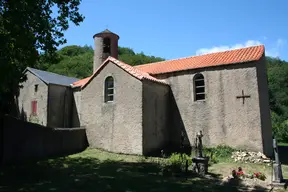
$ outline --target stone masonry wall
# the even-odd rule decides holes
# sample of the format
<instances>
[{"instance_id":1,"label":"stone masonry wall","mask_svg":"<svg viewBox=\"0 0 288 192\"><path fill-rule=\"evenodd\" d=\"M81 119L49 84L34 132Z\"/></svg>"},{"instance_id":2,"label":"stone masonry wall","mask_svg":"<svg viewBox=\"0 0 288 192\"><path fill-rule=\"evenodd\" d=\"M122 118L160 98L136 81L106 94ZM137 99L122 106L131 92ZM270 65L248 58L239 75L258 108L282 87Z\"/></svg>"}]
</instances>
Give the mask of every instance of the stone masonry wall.
<instances>
[{"instance_id":1,"label":"stone masonry wall","mask_svg":"<svg viewBox=\"0 0 288 192\"><path fill-rule=\"evenodd\" d=\"M265 153L269 156L273 155L273 151L272 130L272 126L270 110L269 102L268 81L266 64L265 57L263 57L259 64L255 67L257 67L258 88L260 103L259 101L260 106L261 118L262 136L263 140L263 146Z\"/></svg>"},{"instance_id":2,"label":"stone masonry wall","mask_svg":"<svg viewBox=\"0 0 288 192\"><path fill-rule=\"evenodd\" d=\"M23 87L23 88L20 89L18 100L19 109L21 118L25 121L29 121L37 123L46 126L47 124L47 107L48 101L47 103L48 91L48 86L36 76L30 72L28 71L26 72L28 80L22 83ZM31 116L32 112L32 103L30 103L34 100L37 101L37 116ZM38 89L36 92L35 89L35 85L38 85Z\"/></svg>"},{"instance_id":3,"label":"stone masonry wall","mask_svg":"<svg viewBox=\"0 0 288 192\"><path fill-rule=\"evenodd\" d=\"M91 82L87 86L82 89L81 98L81 125L86 126L88 140L91 147L100 148L113 152L132 154L142 154L142 82L132 76L111 62L105 66L97 76L93 78ZM112 76L114 79L114 102L104 103L104 82L107 76Z\"/></svg>"},{"instance_id":4,"label":"stone masonry wall","mask_svg":"<svg viewBox=\"0 0 288 192\"><path fill-rule=\"evenodd\" d=\"M0 163L8 164L13 163L24 163L28 161L34 161L61 156L65 156L85 150L88 145L85 130L84 128L66 129L55 129L23 121L7 116L4 117L3 127L1 124L1 133L3 133L3 148L2 159L0 159Z\"/></svg>"},{"instance_id":5,"label":"stone masonry wall","mask_svg":"<svg viewBox=\"0 0 288 192\"><path fill-rule=\"evenodd\" d=\"M80 114L81 108L81 88L77 87L72 90L73 91L72 108L72 127L77 127L81 126L80 124L81 118Z\"/></svg>"},{"instance_id":6,"label":"stone masonry wall","mask_svg":"<svg viewBox=\"0 0 288 192\"><path fill-rule=\"evenodd\" d=\"M59 85L49 84L48 105L48 125L46 126L53 127L60 127L62 128L67 127L71 127L71 119L72 105L72 92L70 87L63 86Z\"/></svg>"},{"instance_id":7,"label":"stone masonry wall","mask_svg":"<svg viewBox=\"0 0 288 192\"><path fill-rule=\"evenodd\" d=\"M251 63L208 68L167 74L157 77L161 79L166 79L170 83L172 92L178 109L170 112L180 114L171 114L174 117L171 129L184 129L187 135L186 142L193 145L195 138L196 132L202 130L204 135L203 140L203 145L213 146L223 144L255 151L265 152L263 148L263 135L261 127L265 129L264 132L271 132L269 128L264 128L261 122L261 115L259 101L259 90L257 78L257 72L256 65L263 65L263 61ZM194 97L193 76L198 73L203 73L205 80L206 97L205 101L194 101ZM250 95L250 98L246 98L244 105L242 99L235 99L242 94L242 89L245 95ZM180 137L175 135L170 139L175 139L175 144ZM269 94L264 91L263 94ZM267 105L266 101L263 105Z\"/></svg>"},{"instance_id":8,"label":"stone masonry wall","mask_svg":"<svg viewBox=\"0 0 288 192\"><path fill-rule=\"evenodd\" d=\"M109 37L111 42L110 48L111 46L111 52L110 56L111 56L117 59L118 57L118 37L112 34L106 33L108 34L102 34L102 37L94 37L94 49L93 66L93 71L94 73L103 62L106 58L104 57L108 57L104 55L103 50L103 41L105 37Z\"/></svg>"},{"instance_id":9,"label":"stone masonry wall","mask_svg":"<svg viewBox=\"0 0 288 192\"><path fill-rule=\"evenodd\" d=\"M169 110L168 112L169 98L169 86L162 85L146 81L143 81L143 153L146 154L159 153L167 144L169 138L167 126L168 126L168 118Z\"/></svg>"}]
</instances>

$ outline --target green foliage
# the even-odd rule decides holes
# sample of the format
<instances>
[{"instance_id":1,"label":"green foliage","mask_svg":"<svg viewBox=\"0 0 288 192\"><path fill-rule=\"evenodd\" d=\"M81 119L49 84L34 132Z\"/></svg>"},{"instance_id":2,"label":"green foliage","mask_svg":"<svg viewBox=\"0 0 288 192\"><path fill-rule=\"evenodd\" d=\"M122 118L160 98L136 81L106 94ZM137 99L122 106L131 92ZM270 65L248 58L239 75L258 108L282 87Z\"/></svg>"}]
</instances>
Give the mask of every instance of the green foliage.
<instances>
[{"instance_id":1,"label":"green foliage","mask_svg":"<svg viewBox=\"0 0 288 192\"><path fill-rule=\"evenodd\" d=\"M130 52L129 50L128 52L129 48L121 48L120 46L119 50L124 49L126 50L124 51L120 51L119 58L122 61L133 66L139 65L142 64L152 63L154 62L163 61L164 59L159 57L149 56L145 55L143 52L136 54L130 48ZM123 53L125 54L120 54Z\"/></svg>"},{"instance_id":2,"label":"green foliage","mask_svg":"<svg viewBox=\"0 0 288 192\"><path fill-rule=\"evenodd\" d=\"M39 121L39 118L35 115L31 115L29 118L29 122L37 124L41 123Z\"/></svg>"},{"instance_id":3,"label":"green foliage","mask_svg":"<svg viewBox=\"0 0 288 192\"><path fill-rule=\"evenodd\" d=\"M52 62L46 59L44 55L40 57L42 58L37 64L37 68L39 69L48 71L68 76L80 78L80 79L88 77L92 74L93 64L93 48L88 46L80 47L82 46L71 45L73 46L67 46L57 51L57 55L56 59ZM119 47L119 59L124 62L131 65L136 65L155 62L164 60L164 59L157 57L152 56L148 56L143 53L135 53L132 49L123 47Z\"/></svg>"},{"instance_id":4,"label":"green foliage","mask_svg":"<svg viewBox=\"0 0 288 192\"><path fill-rule=\"evenodd\" d=\"M233 151L237 150L225 145L219 145L216 147L205 147L203 150L203 154L204 152L205 156L210 157L209 164L217 163L221 160L225 159L229 159L231 156Z\"/></svg>"},{"instance_id":5,"label":"green foliage","mask_svg":"<svg viewBox=\"0 0 288 192\"><path fill-rule=\"evenodd\" d=\"M41 52L52 60L57 47L60 45L65 43L64 33L69 27L69 20L76 25L78 25L83 21L84 17L78 12L79 10L80 0L65 0L67 1L51 0L47 1L43 0L4 0L0 2L0 50L1 55L0 82L0 112L9 112L14 97L17 93L20 83L26 80L26 78L22 73L27 66L34 67L39 57L39 52ZM52 7L56 8L57 12L52 12Z\"/></svg>"},{"instance_id":6,"label":"green foliage","mask_svg":"<svg viewBox=\"0 0 288 192\"><path fill-rule=\"evenodd\" d=\"M182 154L182 155L179 153L172 153L170 157L165 161L162 162L161 169L164 174L170 173L171 174L175 174L180 173L185 171L186 165L186 161L188 161L188 165L189 167L192 163L192 159L186 154Z\"/></svg>"},{"instance_id":7,"label":"green foliage","mask_svg":"<svg viewBox=\"0 0 288 192\"><path fill-rule=\"evenodd\" d=\"M281 142L288 142L288 132L287 127L288 113L288 63L282 60L273 58L267 57L267 68L268 74L269 92L270 104L272 124L273 131L277 139Z\"/></svg>"}]
</instances>

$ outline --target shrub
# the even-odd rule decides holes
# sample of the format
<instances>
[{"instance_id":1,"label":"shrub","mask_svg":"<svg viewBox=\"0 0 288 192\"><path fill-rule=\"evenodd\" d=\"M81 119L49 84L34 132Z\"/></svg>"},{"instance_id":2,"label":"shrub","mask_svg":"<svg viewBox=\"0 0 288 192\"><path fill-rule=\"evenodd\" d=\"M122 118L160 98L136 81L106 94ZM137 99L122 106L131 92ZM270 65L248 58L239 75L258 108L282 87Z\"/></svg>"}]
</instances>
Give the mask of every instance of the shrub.
<instances>
[{"instance_id":1,"label":"shrub","mask_svg":"<svg viewBox=\"0 0 288 192\"><path fill-rule=\"evenodd\" d=\"M170 157L165 161L163 163L161 166L161 171L162 169L163 174L167 174L168 173L172 174L184 172L186 167L186 161L188 161L188 165L189 167L192 163L192 159L186 154L182 154L182 155L179 153L172 153Z\"/></svg>"},{"instance_id":2,"label":"shrub","mask_svg":"<svg viewBox=\"0 0 288 192\"><path fill-rule=\"evenodd\" d=\"M234 151L236 150L228 146L224 145L219 145L216 147L212 147L208 148L208 147L203 149L203 154L208 157L210 157L209 164L210 165L214 163L218 163L220 159L230 158L232 154L233 150Z\"/></svg>"}]
</instances>

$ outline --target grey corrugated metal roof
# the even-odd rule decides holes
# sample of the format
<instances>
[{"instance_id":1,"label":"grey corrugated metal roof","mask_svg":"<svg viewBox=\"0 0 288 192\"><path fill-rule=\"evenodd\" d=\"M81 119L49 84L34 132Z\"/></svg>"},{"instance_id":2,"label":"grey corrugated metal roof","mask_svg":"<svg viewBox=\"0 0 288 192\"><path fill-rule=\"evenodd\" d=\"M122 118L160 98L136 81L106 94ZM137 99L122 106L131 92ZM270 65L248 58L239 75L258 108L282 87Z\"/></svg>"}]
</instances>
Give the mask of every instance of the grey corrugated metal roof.
<instances>
[{"instance_id":1,"label":"grey corrugated metal roof","mask_svg":"<svg viewBox=\"0 0 288 192\"><path fill-rule=\"evenodd\" d=\"M46 83L49 84L55 84L59 85L68 86L74 82L78 81L79 79L71 77L69 77L65 76L50 72L40 70L28 67L26 70L28 70L42 80Z\"/></svg>"}]
</instances>

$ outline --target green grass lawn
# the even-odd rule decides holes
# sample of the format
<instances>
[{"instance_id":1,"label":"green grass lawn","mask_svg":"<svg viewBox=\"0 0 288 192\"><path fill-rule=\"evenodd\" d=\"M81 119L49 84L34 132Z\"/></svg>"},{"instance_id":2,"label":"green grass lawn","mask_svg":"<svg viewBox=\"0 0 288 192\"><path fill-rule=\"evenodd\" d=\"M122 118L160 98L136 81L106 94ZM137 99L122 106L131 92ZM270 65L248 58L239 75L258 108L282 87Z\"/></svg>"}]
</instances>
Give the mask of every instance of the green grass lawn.
<instances>
[{"instance_id":1,"label":"green grass lawn","mask_svg":"<svg viewBox=\"0 0 288 192\"><path fill-rule=\"evenodd\" d=\"M277 145L282 146L288 146L288 143L280 143Z\"/></svg>"},{"instance_id":2,"label":"green grass lawn","mask_svg":"<svg viewBox=\"0 0 288 192\"><path fill-rule=\"evenodd\" d=\"M221 183L222 179L230 174L232 169L241 166L246 170L257 171L262 171L268 174L272 170L268 166L249 164L241 164L227 161L218 163L209 167L209 175L206 177L201 177L194 175L184 176L180 177L166 176L161 175L159 164L163 160L156 158L146 158L139 156L118 155L93 149L88 149L81 153L62 158L53 159L39 162L34 164L19 166L15 166L6 167L0 170L0 191L70 191L89 191L93 192L110 191L125 191L130 192L143 191L159 191L157 192L181 191L248 191L248 187L244 186L242 182L227 183ZM262 185L253 187L253 191L265 191ZM288 171L288 167L284 165L284 170Z\"/></svg>"}]
</instances>

